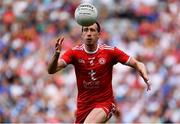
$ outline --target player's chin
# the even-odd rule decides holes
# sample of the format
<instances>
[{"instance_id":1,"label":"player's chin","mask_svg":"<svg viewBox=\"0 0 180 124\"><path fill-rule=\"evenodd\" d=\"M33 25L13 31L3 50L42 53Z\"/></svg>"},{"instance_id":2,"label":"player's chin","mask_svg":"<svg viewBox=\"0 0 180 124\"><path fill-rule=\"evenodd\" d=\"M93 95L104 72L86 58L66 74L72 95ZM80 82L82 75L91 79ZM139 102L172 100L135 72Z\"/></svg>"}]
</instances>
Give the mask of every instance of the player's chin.
<instances>
[{"instance_id":1,"label":"player's chin","mask_svg":"<svg viewBox=\"0 0 180 124\"><path fill-rule=\"evenodd\" d=\"M94 44L93 40L87 40L85 41L86 45L93 45Z\"/></svg>"}]
</instances>

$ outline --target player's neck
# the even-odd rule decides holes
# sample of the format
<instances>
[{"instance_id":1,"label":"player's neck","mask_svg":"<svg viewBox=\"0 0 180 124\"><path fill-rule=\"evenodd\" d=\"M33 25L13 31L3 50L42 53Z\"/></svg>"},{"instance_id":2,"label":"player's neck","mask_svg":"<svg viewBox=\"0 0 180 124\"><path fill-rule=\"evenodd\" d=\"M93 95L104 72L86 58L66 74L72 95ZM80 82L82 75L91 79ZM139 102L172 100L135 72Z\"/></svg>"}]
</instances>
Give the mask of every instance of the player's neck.
<instances>
[{"instance_id":1,"label":"player's neck","mask_svg":"<svg viewBox=\"0 0 180 124\"><path fill-rule=\"evenodd\" d=\"M86 45L85 43L85 50L88 52L93 52L97 51L98 48L98 44Z\"/></svg>"}]
</instances>

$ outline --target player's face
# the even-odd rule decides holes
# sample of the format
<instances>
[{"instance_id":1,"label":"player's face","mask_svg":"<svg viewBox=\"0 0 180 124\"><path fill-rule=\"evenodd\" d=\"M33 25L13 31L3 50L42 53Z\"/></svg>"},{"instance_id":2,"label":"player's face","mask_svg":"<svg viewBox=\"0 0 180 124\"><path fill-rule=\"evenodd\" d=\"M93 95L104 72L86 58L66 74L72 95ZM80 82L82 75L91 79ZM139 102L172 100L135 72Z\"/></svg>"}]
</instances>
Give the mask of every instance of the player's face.
<instances>
[{"instance_id":1,"label":"player's face","mask_svg":"<svg viewBox=\"0 0 180 124\"><path fill-rule=\"evenodd\" d=\"M83 27L82 35L82 39L85 44L88 45L92 45L96 44L99 38L99 33L97 29L97 25L95 24L93 24L93 25L85 27Z\"/></svg>"}]
</instances>

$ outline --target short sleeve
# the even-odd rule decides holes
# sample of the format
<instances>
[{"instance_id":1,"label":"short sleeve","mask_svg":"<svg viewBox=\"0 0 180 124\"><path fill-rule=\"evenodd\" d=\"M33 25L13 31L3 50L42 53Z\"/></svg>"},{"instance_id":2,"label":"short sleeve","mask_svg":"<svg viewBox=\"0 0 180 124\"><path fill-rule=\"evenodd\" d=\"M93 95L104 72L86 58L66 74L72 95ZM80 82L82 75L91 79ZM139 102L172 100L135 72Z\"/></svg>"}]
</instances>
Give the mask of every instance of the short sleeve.
<instances>
[{"instance_id":1,"label":"short sleeve","mask_svg":"<svg viewBox=\"0 0 180 124\"><path fill-rule=\"evenodd\" d=\"M72 49L67 50L63 55L62 55L60 59L62 59L65 63L66 64L72 64L73 62L73 58L72 60L73 56L73 53Z\"/></svg>"},{"instance_id":2,"label":"short sleeve","mask_svg":"<svg viewBox=\"0 0 180 124\"><path fill-rule=\"evenodd\" d=\"M119 49L115 47L114 50L113 54L115 63L119 62L123 64L125 64L129 61L130 57L130 56L126 54L126 53Z\"/></svg>"}]
</instances>

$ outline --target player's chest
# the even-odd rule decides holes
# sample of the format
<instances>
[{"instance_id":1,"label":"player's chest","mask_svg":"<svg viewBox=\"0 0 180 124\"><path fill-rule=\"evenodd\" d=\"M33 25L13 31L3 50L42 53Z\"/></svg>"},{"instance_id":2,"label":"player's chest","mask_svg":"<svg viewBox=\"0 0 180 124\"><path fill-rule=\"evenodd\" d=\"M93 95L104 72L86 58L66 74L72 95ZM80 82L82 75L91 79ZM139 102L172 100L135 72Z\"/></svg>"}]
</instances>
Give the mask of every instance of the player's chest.
<instances>
[{"instance_id":1,"label":"player's chest","mask_svg":"<svg viewBox=\"0 0 180 124\"><path fill-rule=\"evenodd\" d=\"M106 54L89 55L84 54L86 55L81 54L83 55L77 55L75 58L75 65L76 65L81 68L85 68L89 69L90 68L99 68L101 69L108 65L110 63L110 59L108 55Z\"/></svg>"}]
</instances>

